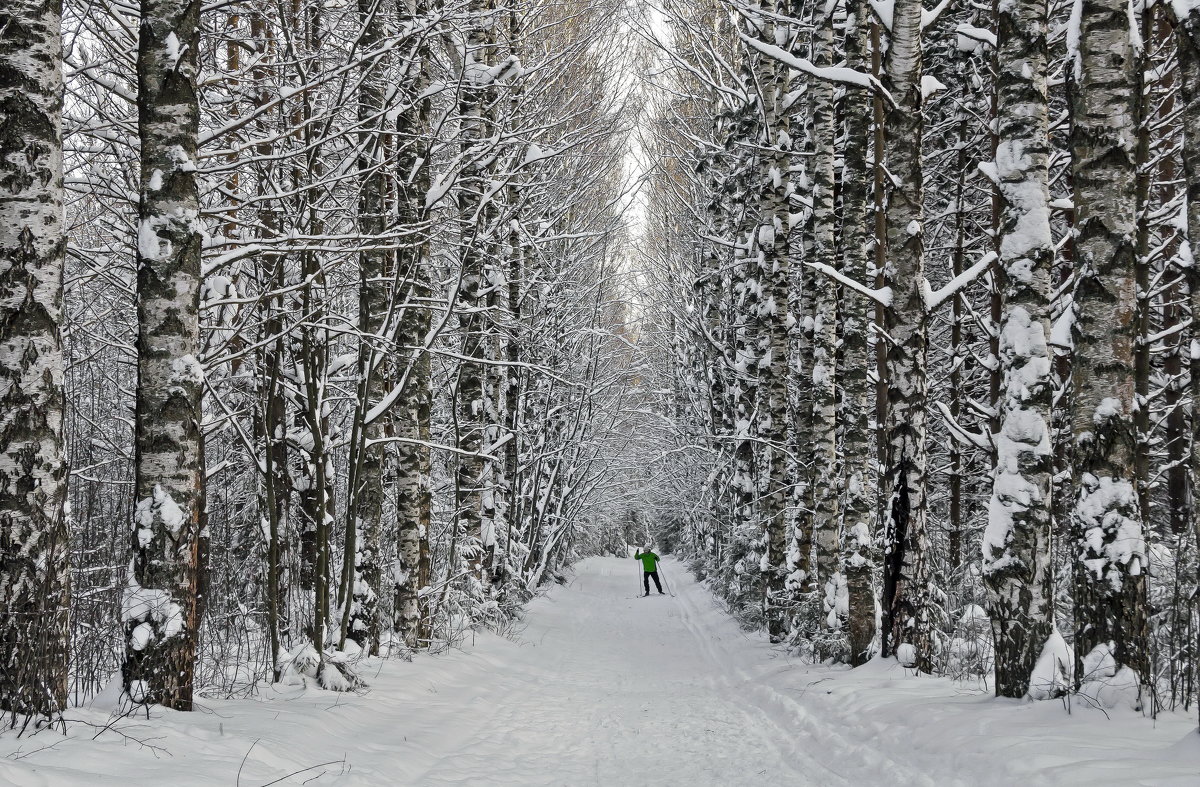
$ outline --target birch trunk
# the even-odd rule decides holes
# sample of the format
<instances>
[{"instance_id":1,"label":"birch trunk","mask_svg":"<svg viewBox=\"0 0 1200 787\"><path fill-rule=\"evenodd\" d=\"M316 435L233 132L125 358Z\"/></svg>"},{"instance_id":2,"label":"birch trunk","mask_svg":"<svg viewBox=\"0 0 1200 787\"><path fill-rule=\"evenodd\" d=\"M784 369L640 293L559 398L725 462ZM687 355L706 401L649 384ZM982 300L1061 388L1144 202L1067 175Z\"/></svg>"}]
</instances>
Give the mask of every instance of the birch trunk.
<instances>
[{"instance_id":1,"label":"birch trunk","mask_svg":"<svg viewBox=\"0 0 1200 787\"><path fill-rule=\"evenodd\" d=\"M427 554L432 501L430 481L431 457L429 450L432 400L430 354L424 350L431 327L429 239L422 227L401 251L400 271L407 281L407 295L400 320L398 344L409 358L405 388L396 409L398 479L396 492L398 562L395 573L394 630L410 649L419 647L423 638L420 590L428 585L428 571L422 572L422 556ZM420 227L428 218L425 199L430 187L428 140L431 99L425 96L429 80L426 48L420 44L404 66L411 82L410 94L416 99L413 109L399 115L397 130L402 146L395 170L398 176L398 222L403 226ZM401 24L420 23L428 13L427 0L413 0L401 4Z\"/></svg>"},{"instance_id":2,"label":"birch trunk","mask_svg":"<svg viewBox=\"0 0 1200 787\"><path fill-rule=\"evenodd\" d=\"M1053 395L1052 358L1048 343L1051 315L1053 249L1049 216L1046 0L1017 0L1000 5L998 13L997 146L994 169L1000 200L998 235L1002 300L998 358L1002 380L999 400L1000 430L993 436L996 458L988 524L983 541L983 569L995 649L996 694L1001 697L1050 697L1055 687L1030 685L1032 671L1053 629L1051 518L1053 459L1051 432Z\"/></svg>"},{"instance_id":3,"label":"birch trunk","mask_svg":"<svg viewBox=\"0 0 1200 787\"><path fill-rule=\"evenodd\" d=\"M869 374L874 360L868 341L869 303L849 293L843 300L841 328L843 379L843 397L840 417L844 431L843 484L845 541L843 545L843 570L846 576L848 599L847 631L850 663L856 667L866 662L875 631L875 597L873 584L875 516L876 504L871 485L875 460L875 443L871 434L871 416L875 402L875 390ZM842 270L848 277L865 283L872 280L873 263L868 146L873 110L871 92L863 89L847 91L842 176ZM864 73L870 70L867 36L870 14L866 0L851 0L846 24L845 43L847 66Z\"/></svg>"},{"instance_id":4,"label":"birch trunk","mask_svg":"<svg viewBox=\"0 0 1200 787\"><path fill-rule=\"evenodd\" d=\"M502 411L504 415L502 434L506 439L499 471L500 482L498 491L500 499L498 529L502 523L505 532L503 570L506 575L513 563L512 556L516 525L523 513L519 475L521 458L519 432L522 428L520 402L523 378L527 374L518 366L523 354L522 285L525 275L526 249L522 238L523 228L520 220L523 207L522 186L515 175L510 175L506 195L509 229L505 247L506 261L505 278L508 327L505 344L505 357L509 365L500 369L501 385L497 395L503 402ZM522 58L521 0L508 0L505 10L508 51L513 57ZM515 126L523 92L519 84L511 88L508 100L509 124ZM518 144L509 160L514 165L525 159L528 147Z\"/></svg>"},{"instance_id":5,"label":"birch trunk","mask_svg":"<svg viewBox=\"0 0 1200 787\"><path fill-rule=\"evenodd\" d=\"M63 211L61 4L55 0L17 0L0 8L0 184L5 196L0 201L0 713L10 713L15 725L20 717L56 715L66 706L69 637L68 523L64 509L67 487L67 466L64 451L64 368L62 338L62 279L66 245Z\"/></svg>"},{"instance_id":6,"label":"birch trunk","mask_svg":"<svg viewBox=\"0 0 1200 787\"><path fill-rule=\"evenodd\" d=\"M841 460L837 446L838 429L836 376L838 341L838 287L833 283L817 276L815 291L809 295L813 304L811 387L813 412L810 451L815 471L811 488L815 581L822 603L826 631L816 652L816 658L843 657L844 649L841 639L842 617L838 612L839 598L844 592L845 580L840 571L840 496ZM813 261L831 268L838 267L834 194L835 172L835 145L834 84L824 80L811 80L808 87L808 100L813 112L811 182L812 194ZM834 4L829 3L816 24L813 62L819 67L830 67L834 61L833 44Z\"/></svg>"},{"instance_id":7,"label":"birch trunk","mask_svg":"<svg viewBox=\"0 0 1200 787\"><path fill-rule=\"evenodd\" d=\"M384 75L379 72L385 59L367 61L362 67L358 93L358 229L364 249L359 253L359 391L357 440L352 452L350 501L351 521L347 526L355 528L354 577L348 635L369 655L377 650L383 627L379 605L383 589L383 519L388 456L386 440L389 430L389 410L384 401L394 383L391 344L394 285L393 252L383 247L382 236L385 230L385 148L382 131L384 100ZM379 0L358 0L358 14L362 30L359 43L365 53L374 50L383 40L382 6Z\"/></svg>"},{"instance_id":8,"label":"birch trunk","mask_svg":"<svg viewBox=\"0 0 1200 787\"><path fill-rule=\"evenodd\" d=\"M198 359L201 230L196 172L199 109L196 89L200 7L198 0L142 0L137 63L139 98L138 126L141 148L139 223L137 236L138 380L136 395L135 509L132 539L133 558L122 607L126 643L123 677L125 691L135 703L158 703L177 710L191 710L198 616L199 545L203 491L200 424L203 372Z\"/></svg>"},{"instance_id":9,"label":"birch trunk","mask_svg":"<svg viewBox=\"0 0 1200 787\"><path fill-rule=\"evenodd\" d=\"M926 315L924 299L923 186L921 151L923 128L921 4L915 0L897 0L894 7L892 33L884 67L883 84L897 103L886 110L885 125L888 144L887 169L895 182L888 199L886 218L887 265L884 276L893 296L885 311L887 390L883 428L887 449L887 463L883 473L888 518L885 535L882 652L925 671L930 671L929 576L927 522L927 424Z\"/></svg>"},{"instance_id":10,"label":"birch trunk","mask_svg":"<svg viewBox=\"0 0 1200 787\"><path fill-rule=\"evenodd\" d=\"M1195 319L1200 313L1200 265L1197 261L1197 248L1200 244L1200 6L1177 4L1176 35L1178 46L1179 78L1183 136L1182 161L1185 175L1187 235L1183 256L1189 261L1188 276L1188 306L1192 318L1189 384L1193 405L1191 417L1191 442L1188 463L1190 472L1191 518L1196 540L1200 542L1200 465L1200 421L1195 403L1200 401L1200 330Z\"/></svg>"},{"instance_id":11,"label":"birch trunk","mask_svg":"<svg viewBox=\"0 0 1200 787\"><path fill-rule=\"evenodd\" d=\"M1137 295L1135 283L1136 191L1136 148L1141 85L1140 60L1132 39L1129 5L1123 0L1079 0L1079 38L1071 69L1071 140L1076 219L1075 253L1079 279L1075 301L1073 376L1073 466L1076 488L1071 530L1078 554L1075 571L1076 682L1106 678L1109 671L1129 666L1143 683L1149 678L1146 608L1146 551L1136 482L1135 369Z\"/></svg>"},{"instance_id":12,"label":"birch trunk","mask_svg":"<svg viewBox=\"0 0 1200 787\"><path fill-rule=\"evenodd\" d=\"M494 37L491 29L496 17L494 0L471 0L462 57L462 84L459 101L462 145L469 159L459 194L459 211L464 223L461 257L461 313L462 357L457 376L458 448L463 452L458 458L456 478L456 514L460 536L464 539L463 556L476 580L484 583L495 543L494 522L489 518L493 505L491 499L491 464L484 456L488 432L487 357L490 345L486 309L488 301L488 232L492 197L488 194L493 140L496 129L494 118L494 93L487 70L494 60Z\"/></svg>"},{"instance_id":13,"label":"birch trunk","mask_svg":"<svg viewBox=\"0 0 1200 787\"><path fill-rule=\"evenodd\" d=\"M326 327L328 292L324 268L317 249L306 247L299 254L299 269L293 279L302 283L297 306L306 318L293 340L292 362L297 409L296 426L300 442L299 463L301 467L300 503L302 518L302 572L305 563L311 566L313 613L308 636L323 661L325 645L333 639L328 633L333 598L331 532L336 510L336 490L333 475L330 406L327 399L330 337ZM299 193L311 182L319 182L325 176L324 142L314 131L315 108L312 97L306 93L291 122L303 128L300 137L307 152L292 170L292 187ZM307 57L320 50L326 25L323 6L305 5L295 0L290 5L289 22L303 32L303 47ZM300 231L319 238L325 231L324 216L311 200L297 199L297 224ZM342 576L347 579L352 576L352 566L343 565Z\"/></svg>"},{"instance_id":14,"label":"birch trunk","mask_svg":"<svg viewBox=\"0 0 1200 787\"><path fill-rule=\"evenodd\" d=\"M757 57L755 63L762 106L761 150L758 154L757 226L748 246L752 251L750 278L746 285L761 294L755 306L760 346L749 352L747 360L756 363L758 384L763 396L764 412L758 413L756 430L764 445L762 455L767 464L766 485L761 503L761 518L766 530L766 549L761 568L764 574L764 611L771 642L781 642L787 630L784 608L788 545L788 503L791 487L788 466L788 419L789 327L788 323L790 283L787 232L789 209L790 180L787 176L791 145L789 117L784 101L791 81L787 69L768 57ZM753 33L774 41L776 28L785 33L786 28L775 22L759 21ZM759 2L759 10L768 14L777 11L774 2ZM754 443L744 439L738 453L744 456L753 451Z\"/></svg>"}]
</instances>

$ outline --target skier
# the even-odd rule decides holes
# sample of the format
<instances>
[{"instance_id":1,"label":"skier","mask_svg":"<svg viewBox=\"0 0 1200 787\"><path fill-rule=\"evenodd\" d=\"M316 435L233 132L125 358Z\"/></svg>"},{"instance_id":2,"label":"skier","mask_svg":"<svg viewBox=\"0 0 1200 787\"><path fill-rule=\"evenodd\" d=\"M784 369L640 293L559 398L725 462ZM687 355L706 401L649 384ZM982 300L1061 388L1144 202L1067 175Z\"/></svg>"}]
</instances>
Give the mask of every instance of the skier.
<instances>
[{"instance_id":1,"label":"skier","mask_svg":"<svg viewBox=\"0 0 1200 787\"><path fill-rule=\"evenodd\" d=\"M648 596L650 579L652 578L660 596L664 593L658 576L657 565L660 559L657 555L647 548L644 552L639 549L635 554L634 558L642 561L644 573L643 579L645 590L644 596Z\"/></svg>"}]
</instances>

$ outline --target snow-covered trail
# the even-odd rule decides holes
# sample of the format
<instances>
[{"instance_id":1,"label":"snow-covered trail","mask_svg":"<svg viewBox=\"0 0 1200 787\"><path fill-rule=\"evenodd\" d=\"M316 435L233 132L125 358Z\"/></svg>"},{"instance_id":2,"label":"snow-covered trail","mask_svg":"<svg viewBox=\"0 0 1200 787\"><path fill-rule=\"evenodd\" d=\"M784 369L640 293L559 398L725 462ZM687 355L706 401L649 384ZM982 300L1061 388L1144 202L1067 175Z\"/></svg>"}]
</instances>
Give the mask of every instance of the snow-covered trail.
<instances>
[{"instance_id":1,"label":"snow-covered trail","mask_svg":"<svg viewBox=\"0 0 1200 787\"><path fill-rule=\"evenodd\" d=\"M369 662L369 693L341 695L297 687L268 690L260 700L212 702L193 714L156 710L151 720L121 719L111 731L104 703L69 714L90 725L72 724L68 739L46 732L21 740L0 736L0 785L476 785L814 785L884 784L915 785L1200 784L1200 739L1191 718L1167 715L1154 723L1126 711L1065 713L1060 704L1002 702L950 680L909 677L892 662L880 662L852 671L809 666L786 657L758 635L744 633L676 563L666 561L663 572L678 597L637 598L640 569L635 561L593 557L578 565L572 582L531 603L524 626L507 638L481 634L471 648L413 662Z\"/></svg>"},{"instance_id":2,"label":"snow-covered trail","mask_svg":"<svg viewBox=\"0 0 1200 787\"><path fill-rule=\"evenodd\" d=\"M518 648L496 672L502 678L481 689L470 701L481 708L453 741L424 742L435 754L412 773L413 784L535 784L572 785L665 784L838 783L837 777L804 752L803 741L762 713L728 673L727 644L744 648L745 640L732 621L719 632L701 620L703 607L712 608L711 598L673 563L664 563L663 574L678 596L639 598L640 565L633 560L593 559L581 564L570 586L534 603Z\"/></svg>"}]
</instances>

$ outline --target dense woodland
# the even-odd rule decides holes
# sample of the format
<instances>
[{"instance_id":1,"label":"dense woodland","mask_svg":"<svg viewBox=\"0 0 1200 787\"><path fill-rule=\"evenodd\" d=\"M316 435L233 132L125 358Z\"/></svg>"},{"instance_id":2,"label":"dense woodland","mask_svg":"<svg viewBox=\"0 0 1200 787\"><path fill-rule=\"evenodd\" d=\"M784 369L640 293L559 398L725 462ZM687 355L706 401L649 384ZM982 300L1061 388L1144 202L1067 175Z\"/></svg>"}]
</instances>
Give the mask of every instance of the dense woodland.
<instances>
[{"instance_id":1,"label":"dense woodland","mask_svg":"<svg viewBox=\"0 0 1200 787\"><path fill-rule=\"evenodd\" d=\"M647 191L654 246L645 250L660 356L669 356L676 449L661 470L667 485L691 503L687 515L664 524L719 593L775 640L814 657L858 664L877 653L923 672L993 679L998 696L1048 698L1074 693L1088 703L1129 704L1148 713L1189 705L1196 697L1196 554L1200 349L1191 315L1200 313L1200 283L1188 240L1200 232L1200 12L1192 3L1013 0L989 4L849 1L842 3L670 3L666 9L667 41L646 145L656 166Z\"/></svg>"},{"instance_id":2,"label":"dense woodland","mask_svg":"<svg viewBox=\"0 0 1200 787\"><path fill-rule=\"evenodd\" d=\"M877 655L922 672L990 682L999 696L1125 704L1150 714L1197 700L1197 569L1200 367L1200 276L1187 239L1200 236L1200 6L1110 0L969 2L757 0L211 0L7 0L0 14L0 708L11 726L41 723L119 679L127 705L190 709L196 697L248 695L265 681L310 682L340 692L365 685L356 665L364 654L404 658L454 645L475 627L504 628L578 557L652 542L682 557L741 621L804 658L858 665Z\"/></svg>"}]
</instances>

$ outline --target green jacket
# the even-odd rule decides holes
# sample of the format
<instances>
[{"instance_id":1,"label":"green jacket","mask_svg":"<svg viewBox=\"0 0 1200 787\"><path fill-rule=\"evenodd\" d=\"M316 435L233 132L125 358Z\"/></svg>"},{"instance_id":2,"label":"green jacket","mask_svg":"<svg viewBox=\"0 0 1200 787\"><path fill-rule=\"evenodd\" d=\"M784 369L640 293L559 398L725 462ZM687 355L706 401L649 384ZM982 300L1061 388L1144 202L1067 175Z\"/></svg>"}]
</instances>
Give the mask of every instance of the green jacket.
<instances>
[{"instance_id":1,"label":"green jacket","mask_svg":"<svg viewBox=\"0 0 1200 787\"><path fill-rule=\"evenodd\" d=\"M638 552L634 557L641 560L645 572L651 572L656 570L657 564L659 558L655 553L651 552L642 553Z\"/></svg>"}]
</instances>

